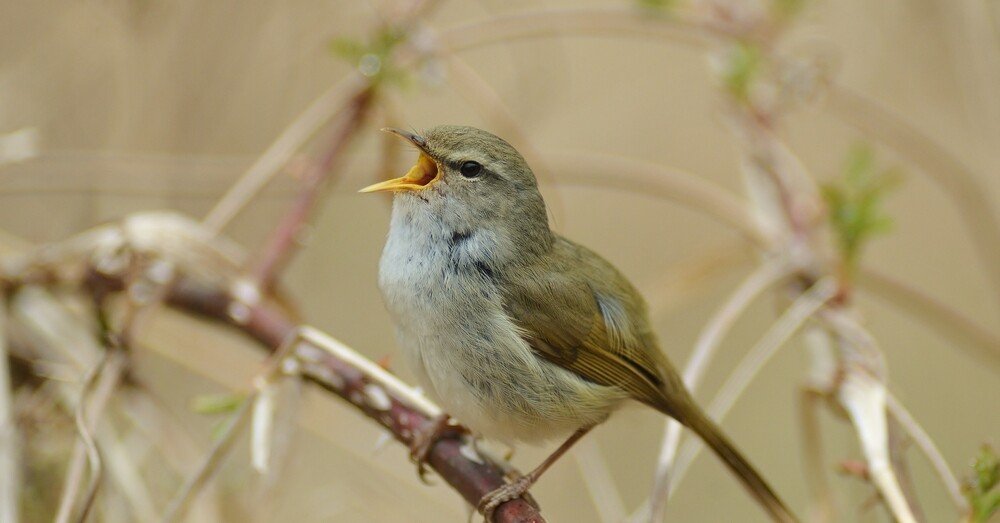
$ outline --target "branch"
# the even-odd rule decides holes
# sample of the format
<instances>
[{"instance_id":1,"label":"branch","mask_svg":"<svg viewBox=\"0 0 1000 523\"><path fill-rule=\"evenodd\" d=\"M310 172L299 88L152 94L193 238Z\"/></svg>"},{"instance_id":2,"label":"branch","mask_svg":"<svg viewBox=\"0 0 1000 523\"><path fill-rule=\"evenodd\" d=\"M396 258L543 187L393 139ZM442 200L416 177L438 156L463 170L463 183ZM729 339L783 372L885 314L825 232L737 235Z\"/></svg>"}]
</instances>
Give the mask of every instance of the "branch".
<instances>
[{"instance_id":1,"label":"branch","mask_svg":"<svg viewBox=\"0 0 1000 523\"><path fill-rule=\"evenodd\" d=\"M397 441L409 445L415 431L431 421L439 410L412 389L376 365L345 346L310 329L316 336L329 342L326 347L302 346L296 352L306 379L347 401L388 430ZM287 337L300 328L279 306L265 299L251 304L237 300L229 291L188 277L180 271L167 297L167 303L176 308L234 326L272 351L277 349ZM477 505L484 495L505 484L505 468L479 456L470 457L470 451L463 442L455 439L442 439L431 450L428 464L470 504ZM537 509L521 498L502 504L495 514L497 522L544 522ZM102 285L121 288L121 278L92 271L87 278L102 280ZM246 312L235 315L229 313L240 308ZM382 393L371 393L373 386L381 389Z\"/></svg>"},{"instance_id":2,"label":"branch","mask_svg":"<svg viewBox=\"0 0 1000 523\"><path fill-rule=\"evenodd\" d=\"M822 434L819 417L824 395L806 386L800 390L799 398L804 457L803 463L806 471L806 481L810 489L812 498L809 513L809 520L818 523L827 523L834 520L834 500L823 463Z\"/></svg>"}]
</instances>

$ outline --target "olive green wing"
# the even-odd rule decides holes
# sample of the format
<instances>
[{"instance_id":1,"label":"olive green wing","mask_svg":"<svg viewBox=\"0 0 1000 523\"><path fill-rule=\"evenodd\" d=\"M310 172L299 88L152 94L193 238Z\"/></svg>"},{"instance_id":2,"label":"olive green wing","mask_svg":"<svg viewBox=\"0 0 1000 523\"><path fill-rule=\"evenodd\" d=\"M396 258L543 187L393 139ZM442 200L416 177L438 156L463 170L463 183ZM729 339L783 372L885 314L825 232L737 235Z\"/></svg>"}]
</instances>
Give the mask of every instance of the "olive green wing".
<instances>
[{"instance_id":1,"label":"olive green wing","mask_svg":"<svg viewBox=\"0 0 1000 523\"><path fill-rule=\"evenodd\" d=\"M548 260L527 268L523 274L505 287L505 310L523 332L522 336L540 356L569 370L594 383L617 386L639 401L672 415L676 409L672 408L669 391L680 385L679 379L659 349L647 321L645 307L639 295L616 269L598 256L582 247L561 239Z\"/></svg>"}]
</instances>

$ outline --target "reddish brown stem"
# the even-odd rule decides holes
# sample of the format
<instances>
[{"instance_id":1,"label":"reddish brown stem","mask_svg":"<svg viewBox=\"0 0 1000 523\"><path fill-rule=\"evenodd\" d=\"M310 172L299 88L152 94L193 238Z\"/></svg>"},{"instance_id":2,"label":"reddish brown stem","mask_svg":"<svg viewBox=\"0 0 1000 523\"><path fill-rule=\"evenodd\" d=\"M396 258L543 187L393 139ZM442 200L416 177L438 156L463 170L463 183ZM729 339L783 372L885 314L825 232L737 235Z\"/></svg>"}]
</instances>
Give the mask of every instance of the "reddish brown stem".
<instances>
[{"instance_id":1,"label":"reddish brown stem","mask_svg":"<svg viewBox=\"0 0 1000 523\"><path fill-rule=\"evenodd\" d=\"M331 177L334 168L341 158L367 115L374 97L373 87L367 86L359 91L351 101L339 120L339 125L335 129L323 156L308 170L299 193L288 212L284 215L256 256L252 257L254 263L250 271L255 281L264 292L271 292L274 288L275 282L294 253L303 230L308 223L320 201L324 188Z\"/></svg>"}]
</instances>

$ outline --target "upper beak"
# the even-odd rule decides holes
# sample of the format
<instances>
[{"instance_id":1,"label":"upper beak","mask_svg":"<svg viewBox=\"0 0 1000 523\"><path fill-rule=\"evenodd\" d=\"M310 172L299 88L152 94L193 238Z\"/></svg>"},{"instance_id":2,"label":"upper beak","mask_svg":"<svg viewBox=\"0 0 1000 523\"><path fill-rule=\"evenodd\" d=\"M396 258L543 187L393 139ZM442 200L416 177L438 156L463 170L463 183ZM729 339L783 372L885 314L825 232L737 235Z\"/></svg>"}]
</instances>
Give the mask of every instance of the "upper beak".
<instances>
[{"instance_id":1,"label":"upper beak","mask_svg":"<svg viewBox=\"0 0 1000 523\"><path fill-rule=\"evenodd\" d=\"M383 128L382 131L395 134L405 139L414 145L421 151L416 164L402 177L381 182L363 188L359 192L364 193L384 191L417 190L425 189L440 178L440 171L436 162L426 153L426 140L421 136L411 132L393 128Z\"/></svg>"}]
</instances>

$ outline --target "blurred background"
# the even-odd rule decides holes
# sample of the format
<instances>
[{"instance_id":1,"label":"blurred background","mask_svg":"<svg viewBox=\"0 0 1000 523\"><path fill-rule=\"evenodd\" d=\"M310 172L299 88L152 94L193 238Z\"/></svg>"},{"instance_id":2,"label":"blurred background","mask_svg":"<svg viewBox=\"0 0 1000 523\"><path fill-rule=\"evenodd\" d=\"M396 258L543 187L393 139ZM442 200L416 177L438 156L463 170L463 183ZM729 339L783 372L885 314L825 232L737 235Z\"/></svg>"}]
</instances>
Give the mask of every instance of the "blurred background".
<instances>
[{"instance_id":1,"label":"blurred background","mask_svg":"<svg viewBox=\"0 0 1000 523\"><path fill-rule=\"evenodd\" d=\"M55 240L143 209L174 209L199 219L296 117L320 94L350 73L355 64L330 50L334 39L364 39L394 4L346 0L273 2L108 0L75 2L4 0L0 20L0 134L35 142L29 158L0 160L0 229L36 244ZM490 85L544 164L539 166L555 229L607 256L643 291L652 307L655 325L670 359L682 366L706 320L752 267L751 250L734 230L688 207L648 195L570 183L558 159L584 149L675 167L744 195L738 150L725 118L711 49L642 37L595 35L528 38L465 50L459 56ZM808 2L781 43L783 51L824 57L836 82L874 100L960 159L974 175L975 193L990 203L994 221L1000 196L1000 3L981 0L818 1ZM217 513L195 513L190 520L329 521L461 521L467 514L460 497L437 480L432 488L419 483L401 445L374 446L382 431L339 401L307 387L294 417L299 426L274 494L261 502L246 448L233 453L217 483L224 501ZM894 227L865 246L862 263L926 293L995 334L1000 328L997 286L960 213L964 204L903 152L880 146L835 116L822 92L785 116L778 131L818 180L839 178L853 146L871 142L879 166L901 170L903 181L884 202ZM339 169L302 251L282 280L307 320L373 359L391 357L393 371L408 379L376 286L377 264L388 225L389 200L355 192L375 180L406 172L414 153L400 146L387 174L378 112L365 125ZM857 305L886 354L890 387L938 444L954 471L965 475L980 445L1000 436L1000 374L995 366L862 287ZM135 374L189 430L192 445L206 449L218 418L193 412L189 405L199 395L247 387L263 356L252 344L225 330L165 310L144 331ZM723 424L731 436L800 513L806 505L796 400L808 361L800 340L793 340L757 377ZM628 512L649 494L664 421L649 409L627 408L595 431L594 439ZM393 93L397 125L419 129L442 123L470 124L503 133L490 113L455 89L447 67L431 63ZM762 514L715 458L702 456L670 502L670 521L765 521ZM599 521L574 460L562 460L533 490L550 521ZM705 402L780 311L780 301L768 297L755 303L726 339L699 395ZM440 30L509 13L546 8L629 6L606 1L442 2L422 23ZM298 185L292 171L278 178L226 230L244 246L257 247L290 203ZM926 461L911 449L912 475L928 521L954 521L954 510ZM861 508L874 491L860 480L831 474L841 521L887 521L884 510ZM851 425L825 412L822 418L830 472L842 459L860 459ZM49 521L58 497L58 474L35 473L56 483L34 483L22 514L24 521ZM522 447L513 461L528 470L551 449ZM32 456L59 471L59 460L34 447ZM104 510L99 519L129 521Z\"/></svg>"}]
</instances>

